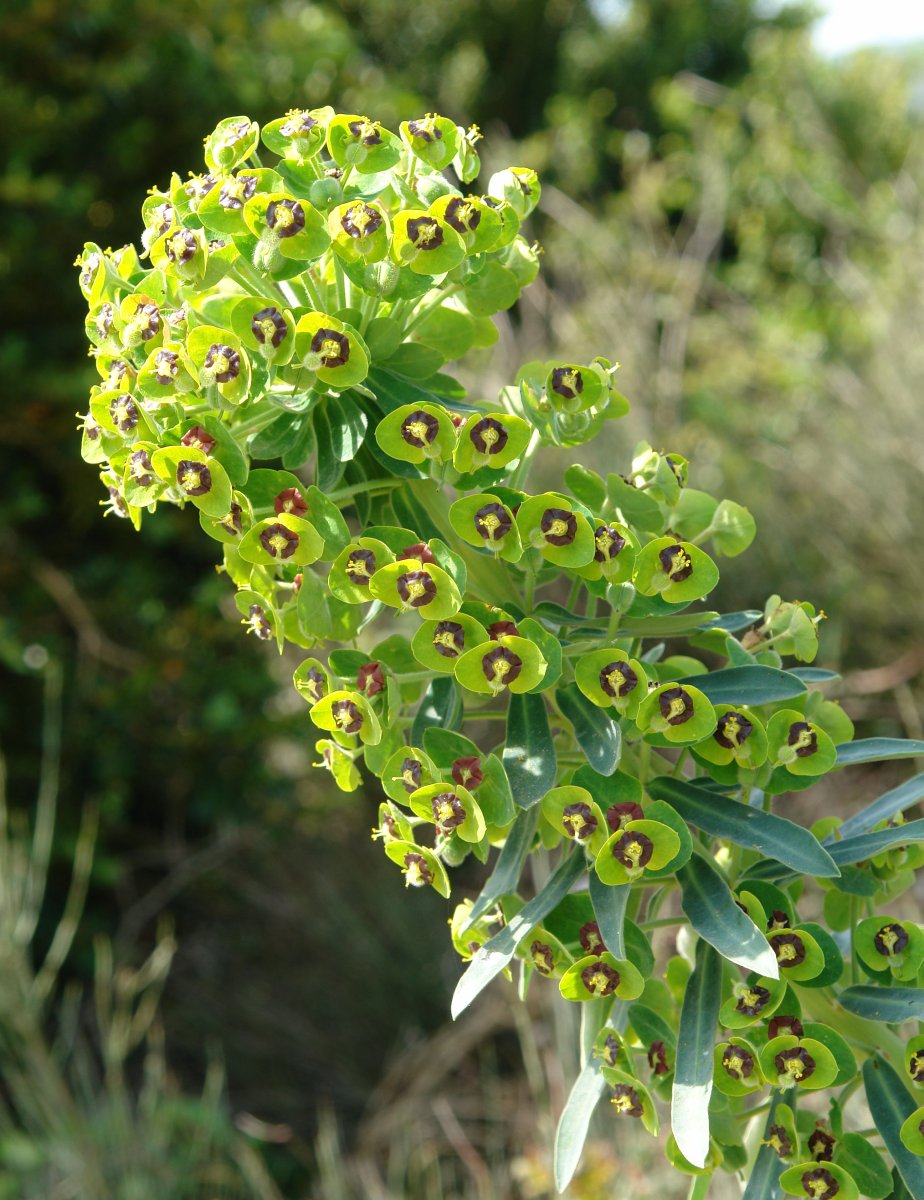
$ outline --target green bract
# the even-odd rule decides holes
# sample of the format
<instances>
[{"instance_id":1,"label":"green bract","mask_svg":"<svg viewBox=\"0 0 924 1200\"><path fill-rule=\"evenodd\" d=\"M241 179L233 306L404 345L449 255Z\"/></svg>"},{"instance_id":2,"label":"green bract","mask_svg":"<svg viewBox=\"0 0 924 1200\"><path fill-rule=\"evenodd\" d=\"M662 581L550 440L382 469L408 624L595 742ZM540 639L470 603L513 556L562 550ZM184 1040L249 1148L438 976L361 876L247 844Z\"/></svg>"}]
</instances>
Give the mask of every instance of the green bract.
<instances>
[{"instance_id":1,"label":"green bract","mask_svg":"<svg viewBox=\"0 0 924 1200\"><path fill-rule=\"evenodd\" d=\"M698 1200L715 1169L746 1176L753 1200L782 1189L814 1200L921 1195L924 933L904 900L924 859L916 775L853 815L776 801L852 764L921 756L924 744L884 735L855 742L852 719L824 691L837 676L813 667L823 612L776 594L754 609L724 614L703 604L720 579L711 556L743 553L755 534L747 508L696 488L696 463L644 442L629 448L612 422L628 412L613 359L554 348L561 357L526 363L496 396L465 392L453 364L499 337L492 316L513 307L540 267L528 220L541 195L534 170L510 166L477 185L479 132L430 113L388 130L373 118L321 108L291 110L261 129L246 116L227 118L207 139L202 173L155 190L142 203L139 249L85 245L77 264L97 378L79 420L82 456L100 473L105 511L138 525L161 504L195 509L245 632L277 649L300 648L292 683L308 706L304 754L348 793L372 776L382 785L374 836L410 885L450 897L450 871L469 858L465 890L485 863L483 891L455 905L451 942L466 965L451 1007L457 1016L494 977L506 972L524 995L536 976L556 980L565 1000L586 1002L580 1044L586 1064L561 1117L555 1182L567 1188L595 1102L653 1135L670 1113L667 1162L694 1179ZM602 477L573 449L596 439ZM827 1124L793 1096L816 1090ZM543 449L541 492L529 473ZM863 1133L872 1116L885 1150ZM816 793L838 801L846 783Z\"/></svg>"}]
</instances>

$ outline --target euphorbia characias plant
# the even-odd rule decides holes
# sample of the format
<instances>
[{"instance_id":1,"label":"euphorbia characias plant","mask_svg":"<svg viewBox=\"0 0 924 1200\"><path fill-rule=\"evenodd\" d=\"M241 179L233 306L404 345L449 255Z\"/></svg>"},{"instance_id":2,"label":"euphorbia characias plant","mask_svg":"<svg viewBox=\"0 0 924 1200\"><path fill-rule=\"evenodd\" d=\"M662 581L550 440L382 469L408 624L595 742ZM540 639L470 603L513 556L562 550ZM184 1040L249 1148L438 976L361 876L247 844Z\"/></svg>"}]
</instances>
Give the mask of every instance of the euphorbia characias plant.
<instances>
[{"instance_id":1,"label":"euphorbia characias plant","mask_svg":"<svg viewBox=\"0 0 924 1200\"><path fill-rule=\"evenodd\" d=\"M668 1118L667 1158L703 1194L716 1168L740 1175L752 1200L785 1192L814 1199L924 1195L924 931L900 903L922 861L924 822L903 816L924 796L924 774L912 777L849 818L820 816L810 830L773 811L778 799L854 764L924 754L924 743L880 737L854 741L852 721L824 690L837 676L814 666L820 614L807 602L770 597L763 608L722 614L707 605L720 576L715 558L743 553L755 534L747 509L697 489L685 458L644 444L627 453L613 422L628 411L609 359L528 362L495 402L468 393L443 367L497 338L491 315L511 307L538 272L538 251L523 229L541 194L535 172L518 166L497 172L478 190L478 132L429 113L388 130L367 115L296 109L261 129L247 117L227 118L206 138L204 170L145 199L140 250L84 247L78 278L90 308L86 326L100 378L83 419L83 457L100 467L110 510L136 524L161 502L194 508L219 557L248 633L303 652L293 678L315 730L317 762L349 793L365 769L382 783L376 836L407 884L451 896L450 872L469 856L492 866L480 895L455 903L450 935L465 965L452 1006L457 1015L501 972L519 989L550 988L581 1008L580 1074L560 1121L555 1150L557 1185L568 1185L599 1100L619 1124L636 1122L652 1136ZM540 447L565 464L558 487L530 493L529 470ZM601 438L620 469L603 477L577 462L574 447Z\"/></svg>"}]
</instances>

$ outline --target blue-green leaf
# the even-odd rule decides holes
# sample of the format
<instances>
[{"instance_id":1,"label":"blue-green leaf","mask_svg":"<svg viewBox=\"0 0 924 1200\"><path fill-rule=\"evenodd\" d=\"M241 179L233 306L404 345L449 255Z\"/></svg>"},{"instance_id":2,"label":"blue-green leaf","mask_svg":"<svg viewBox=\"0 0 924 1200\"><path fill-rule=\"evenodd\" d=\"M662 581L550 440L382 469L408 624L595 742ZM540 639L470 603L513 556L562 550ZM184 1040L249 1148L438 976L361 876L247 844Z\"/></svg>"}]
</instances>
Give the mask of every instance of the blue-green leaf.
<instances>
[{"instance_id":1,"label":"blue-green leaf","mask_svg":"<svg viewBox=\"0 0 924 1200\"><path fill-rule=\"evenodd\" d=\"M584 1067L575 1081L558 1123L554 1146L554 1174L557 1191L563 1192L570 1182L579 1163L593 1114L608 1085L600 1072L600 1063L592 1059ZM594 1005L586 1005L584 1009L592 1009Z\"/></svg>"},{"instance_id":2,"label":"blue-green leaf","mask_svg":"<svg viewBox=\"0 0 924 1200\"><path fill-rule=\"evenodd\" d=\"M671 1121L672 1131L680 1151L694 1166L704 1167L710 1142L709 1107L713 1081L713 1055L716 1026L721 999L722 961L718 953L705 941L699 941L696 950L696 964L685 989L679 1025L676 1067L671 1099Z\"/></svg>"},{"instance_id":3,"label":"blue-green leaf","mask_svg":"<svg viewBox=\"0 0 924 1200\"><path fill-rule=\"evenodd\" d=\"M837 766L846 766L867 762L914 757L924 755L924 741L920 740L876 737L845 743L837 746Z\"/></svg>"},{"instance_id":4,"label":"blue-green leaf","mask_svg":"<svg viewBox=\"0 0 924 1200\"><path fill-rule=\"evenodd\" d=\"M539 808L521 811L508 834L498 857L493 871L477 899L469 916L467 926L479 919L502 895L516 891L525 860L529 852L539 819Z\"/></svg>"},{"instance_id":5,"label":"blue-green leaf","mask_svg":"<svg viewBox=\"0 0 924 1200\"><path fill-rule=\"evenodd\" d=\"M451 1003L451 1015L455 1020L475 998L511 961L519 944L528 934L568 893L572 885L585 868L584 852L578 851L570 854L562 861L539 894L527 903L521 911L513 917L503 929L477 950L457 985Z\"/></svg>"},{"instance_id":6,"label":"blue-green leaf","mask_svg":"<svg viewBox=\"0 0 924 1200\"><path fill-rule=\"evenodd\" d=\"M792 673L771 667L755 664L746 666L731 667L682 679L680 683L690 684L702 691L713 704L724 703L754 706L792 699L805 693L806 685Z\"/></svg>"},{"instance_id":7,"label":"blue-green leaf","mask_svg":"<svg viewBox=\"0 0 924 1200\"><path fill-rule=\"evenodd\" d=\"M892 817L897 813L924 797L924 773L920 773L885 793L855 815L845 820L838 830L844 839L873 829L877 824Z\"/></svg>"},{"instance_id":8,"label":"blue-green leaf","mask_svg":"<svg viewBox=\"0 0 924 1200\"><path fill-rule=\"evenodd\" d=\"M414 719L411 731L411 745L422 745L425 730L431 727L440 727L446 729L457 728L462 710L461 695L455 680L450 676L440 676L432 680L428 686Z\"/></svg>"},{"instance_id":9,"label":"blue-green leaf","mask_svg":"<svg viewBox=\"0 0 924 1200\"><path fill-rule=\"evenodd\" d=\"M774 979L779 978L776 956L762 932L737 904L726 882L713 865L702 857L695 856L676 873L681 889L681 905L693 928L726 959L746 969Z\"/></svg>"},{"instance_id":10,"label":"blue-green leaf","mask_svg":"<svg viewBox=\"0 0 924 1200\"><path fill-rule=\"evenodd\" d=\"M857 985L844 989L838 996L838 1001L847 1011L870 1020L892 1023L898 1023L910 1019L924 1021L924 989L915 988L881 987L870 985Z\"/></svg>"},{"instance_id":11,"label":"blue-green leaf","mask_svg":"<svg viewBox=\"0 0 924 1200\"><path fill-rule=\"evenodd\" d=\"M619 628L619 636L652 638L661 637L680 636L700 629L703 621L710 621L719 614L712 612L697 613L681 612L666 615L637 618L626 618Z\"/></svg>"},{"instance_id":12,"label":"blue-green leaf","mask_svg":"<svg viewBox=\"0 0 924 1200\"><path fill-rule=\"evenodd\" d=\"M522 808L528 808L537 803L556 783L557 758L549 727L545 701L540 694L522 693L511 695L507 721L507 732L502 761L509 779L515 802Z\"/></svg>"},{"instance_id":13,"label":"blue-green leaf","mask_svg":"<svg viewBox=\"0 0 924 1200\"><path fill-rule=\"evenodd\" d=\"M808 830L776 815L760 811L680 779L660 777L649 782L648 790L654 798L667 800L685 820L714 837L722 837L777 861L802 874L832 878L840 873L828 852Z\"/></svg>"},{"instance_id":14,"label":"blue-green leaf","mask_svg":"<svg viewBox=\"0 0 924 1200\"><path fill-rule=\"evenodd\" d=\"M612 775L620 761L622 742L620 727L609 715L607 710L599 707L586 698L576 685L572 683L558 688L555 696L562 714L573 724L575 736L590 765L599 774L605 776Z\"/></svg>"},{"instance_id":15,"label":"blue-green leaf","mask_svg":"<svg viewBox=\"0 0 924 1200\"><path fill-rule=\"evenodd\" d=\"M735 633L745 629L752 625L762 617L763 613L759 610L740 610L740 611L724 614L703 622L698 627L700 631L721 630L730 633Z\"/></svg>"},{"instance_id":16,"label":"blue-green leaf","mask_svg":"<svg viewBox=\"0 0 924 1200\"><path fill-rule=\"evenodd\" d=\"M899 1131L903 1122L915 1110L916 1105L894 1068L878 1052L863 1064L863 1078L868 1103L874 1124L914 1200L924 1200L924 1159L912 1153L902 1142Z\"/></svg>"},{"instance_id":17,"label":"blue-green leaf","mask_svg":"<svg viewBox=\"0 0 924 1200\"><path fill-rule=\"evenodd\" d=\"M826 669L810 666L802 666L789 669L789 673L795 675L807 684L812 683L820 684L821 683L832 682L841 678L837 672Z\"/></svg>"},{"instance_id":18,"label":"blue-green leaf","mask_svg":"<svg viewBox=\"0 0 924 1200\"><path fill-rule=\"evenodd\" d=\"M919 819L909 823L848 838L832 843L828 848L832 858L839 866L861 862L898 846L924 841L924 819Z\"/></svg>"},{"instance_id":19,"label":"blue-green leaf","mask_svg":"<svg viewBox=\"0 0 924 1200\"><path fill-rule=\"evenodd\" d=\"M607 885L600 880L595 871L590 871L589 876L589 892L595 916L604 944L614 957L621 959L626 957L624 930L624 923L628 901L631 891L630 885Z\"/></svg>"}]
</instances>

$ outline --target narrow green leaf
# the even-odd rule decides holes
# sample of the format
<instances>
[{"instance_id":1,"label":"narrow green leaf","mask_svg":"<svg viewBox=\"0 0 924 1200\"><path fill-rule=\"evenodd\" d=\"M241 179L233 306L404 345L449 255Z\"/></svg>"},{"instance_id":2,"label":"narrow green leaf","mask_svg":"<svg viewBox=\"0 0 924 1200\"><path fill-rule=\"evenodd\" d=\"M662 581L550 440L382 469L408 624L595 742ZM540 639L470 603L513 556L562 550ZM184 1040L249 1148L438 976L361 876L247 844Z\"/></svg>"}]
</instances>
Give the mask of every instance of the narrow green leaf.
<instances>
[{"instance_id":1,"label":"narrow green leaf","mask_svg":"<svg viewBox=\"0 0 924 1200\"><path fill-rule=\"evenodd\" d=\"M685 612L657 616L638 618L627 618L619 627L619 636L652 638L659 637L678 636L700 629L704 621L712 621L719 614L712 612L690 613Z\"/></svg>"},{"instance_id":2,"label":"narrow green leaf","mask_svg":"<svg viewBox=\"0 0 924 1200\"><path fill-rule=\"evenodd\" d=\"M600 1063L592 1059L584 1067L575 1081L558 1123L554 1146L554 1174L556 1187L560 1194L570 1183L580 1160L592 1116L607 1087L606 1082L600 1072ZM593 1009L595 1005L584 1005L584 1009Z\"/></svg>"},{"instance_id":3,"label":"narrow green leaf","mask_svg":"<svg viewBox=\"0 0 924 1200\"><path fill-rule=\"evenodd\" d=\"M429 684L415 716L411 731L411 745L422 745L426 729L437 726L446 729L453 729L457 727L461 716L462 708L460 691L454 679L450 676L442 676L433 679Z\"/></svg>"},{"instance_id":4,"label":"narrow green leaf","mask_svg":"<svg viewBox=\"0 0 924 1200\"><path fill-rule=\"evenodd\" d=\"M709 1103L712 1091L715 1031L721 999L722 961L715 949L703 940L696 947L696 964L686 986L680 1018L676 1067L671 1099L671 1121L672 1131L680 1151L694 1166L703 1167L710 1150Z\"/></svg>"},{"instance_id":5,"label":"narrow green leaf","mask_svg":"<svg viewBox=\"0 0 924 1200\"><path fill-rule=\"evenodd\" d=\"M503 895L516 891L524 863L530 849L539 818L539 808L520 812L502 847L493 870L485 885L474 904L466 928L477 920Z\"/></svg>"},{"instance_id":6,"label":"narrow green leaf","mask_svg":"<svg viewBox=\"0 0 924 1200\"><path fill-rule=\"evenodd\" d=\"M445 533L433 519L432 514L441 510L436 501L436 485L428 480L396 489L391 496L392 507L398 520L403 525L414 530L421 539L428 541L433 538L445 539Z\"/></svg>"},{"instance_id":7,"label":"narrow green leaf","mask_svg":"<svg viewBox=\"0 0 924 1200\"><path fill-rule=\"evenodd\" d=\"M910 1019L924 1021L924 989L915 988L879 987L871 985L857 985L844 989L838 996L838 1001L847 1011L870 1020L892 1023L898 1023Z\"/></svg>"},{"instance_id":8,"label":"narrow green leaf","mask_svg":"<svg viewBox=\"0 0 924 1200\"><path fill-rule=\"evenodd\" d=\"M779 1178L785 1165L770 1145L762 1144L752 1168L742 1200L778 1200L781 1194ZM770 1136L770 1129L775 1120L775 1111L782 1098L780 1092L774 1091L771 1098L771 1105L767 1115L764 1131L764 1139Z\"/></svg>"},{"instance_id":9,"label":"narrow green leaf","mask_svg":"<svg viewBox=\"0 0 924 1200\"><path fill-rule=\"evenodd\" d=\"M837 672L821 668L809 666L801 666L790 669L789 673L795 675L806 683L819 683L832 682L841 678Z\"/></svg>"},{"instance_id":10,"label":"narrow green leaf","mask_svg":"<svg viewBox=\"0 0 924 1200\"><path fill-rule=\"evenodd\" d=\"M522 693L511 695L507 724L507 732L502 761L509 779L515 802L522 808L528 808L537 803L555 784L557 762L556 753L550 732L545 701L540 694Z\"/></svg>"},{"instance_id":11,"label":"narrow green leaf","mask_svg":"<svg viewBox=\"0 0 924 1200\"><path fill-rule=\"evenodd\" d=\"M924 755L924 741L920 740L876 737L840 744L837 748L837 766L847 766L867 762L914 757Z\"/></svg>"},{"instance_id":12,"label":"narrow green leaf","mask_svg":"<svg viewBox=\"0 0 924 1200\"><path fill-rule=\"evenodd\" d=\"M595 916L604 944L614 957L621 959L626 957L624 930L624 922L631 889L630 885L605 885L593 870L589 874L589 892Z\"/></svg>"},{"instance_id":13,"label":"narrow green leaf","mask_svg":"<svg viewBox=\"0 0 924 1200\"><path fill-rule=\"evenodd\" d=\"M879 823L892 817L897 813L924 797L924 772L912 777L884 794L853 816L844 821L839 831L844 839L872 830Z\"/></svg>"},{"instance_id":14,"label":"narrow green leaf","mask_svg":"<svg viewBox=\"0 0 924 1200\"><path fill-rule=\"evenodd\" d=\"M794 698L805 693L807 685L791 673L771 667L755 664L751 665L726 668L680 680L681 684L692 684L705 694L712 703L725 703L756 706Z\"/></svg>"},{"instance_id":15,"label":"narrow green leaf","mask_svg":"<svg viewBox=\"0 0 924 1200\"><path fill-rule=\"evenodd\" d=\"M693 928L726 959L744 968L773 979L780 978L776 957L766 938L750 918L738 906L726 882L712 864L702 857L695 856L676 873L681 889L681 905Z\"/></svg>"},{"instance_id":16,"label":"narrow green leaf","mask_svg":"<svg viewBox=\"0 0 924 1200\"><path fill-rule=\"evenodd\" d=\"M902 825L847 838L831 844L828 848L832 859L839 865L858 863L898 846L924 841L924 819L919 819Z\"/></svg>"},{"instance_id":17,"label":"narrow green leaf","mask_svg":"<svg viewBox=\"0 0 924 1200\"><path fill-rule=\"evenodd\" d=\"M592 768L600 775L611 776L616 769L620 760L622 745L620 726L609 716L608 711L599 707L586 698L575 683L557 688L556 699L561 712L572 724L578 742Z\"/></svg>"},{"instance_id":18,"label":"narrow green leaf","mask_svg":"<svg viewBox=\"0 0 924 1200\"><path fill-rule=\"evenodd\" d=\"M680 779L660 777L650 781L648 789L653 798L667 800L685 820L714 837L723 837L781 863L802 874L833 878L840 872L828 852L808 830L774 814L766 813Z\"/></svg>"},{"instance_id":19,"label":"narrow green leaf","mask_svg":"<svg viewBox=\"0 0 924 1200\"><path fill-rule=\"evenodd\" d=\"M863 1064L863 1077L867 1100L875 1126L914 1200L924 1200L924 1159L912 1153L902 1142L899 1132L902 1123L915 1109L915 1103L895 1070L878 1052Z\"/></svg>"},{"instance_id":20,"label":"narrow green leaf","mask_svg":"<svg viewBox=\"0 0 924 1200\"><path fill-rule=\"evenodd\" d=\"M761 618L763 614L760 610L741 610L736 612L720 615L707 621L703 621L699 628L701 632L716 629L731 633L735 633L745 629L752 625Z\"/></svg>"},{"instance_id":21,"label":"narrow green leaf","mask_svg":"<svg viewBox=\"0 0 924 1200\"><path fill-rule=\"evenodd\" d=\"M545 886L504 928L477 951L457 984L451 1003L451 1015L455 1020L475 998L511 961L519 944L528 934L568 893L573 883L586 868L584 853L577 850L563 859Z\"/></svg>"}]
</instances>

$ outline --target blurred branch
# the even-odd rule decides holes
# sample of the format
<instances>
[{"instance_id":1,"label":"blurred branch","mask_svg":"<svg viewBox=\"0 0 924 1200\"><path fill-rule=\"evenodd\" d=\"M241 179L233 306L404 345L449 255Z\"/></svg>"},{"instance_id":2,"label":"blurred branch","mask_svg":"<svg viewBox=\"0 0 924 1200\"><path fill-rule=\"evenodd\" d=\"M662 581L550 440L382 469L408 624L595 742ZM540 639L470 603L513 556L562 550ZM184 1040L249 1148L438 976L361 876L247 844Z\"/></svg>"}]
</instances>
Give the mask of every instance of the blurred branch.
<instances>
[{"instance_id":1,"label":"blurred branch","mask_svg":"<svg viewBox=\"0 0 924 1200\"><path fill-rule=\"evenodd\" d=\"M143 656L134 651L116 644L101 630L92 613L77 591L71 579L51 563L36 559L32 564L32 574L54 601L76 633L81 651L101 662L126 670L133 670L143 662Z\"/></svg>"}]
</instances>

